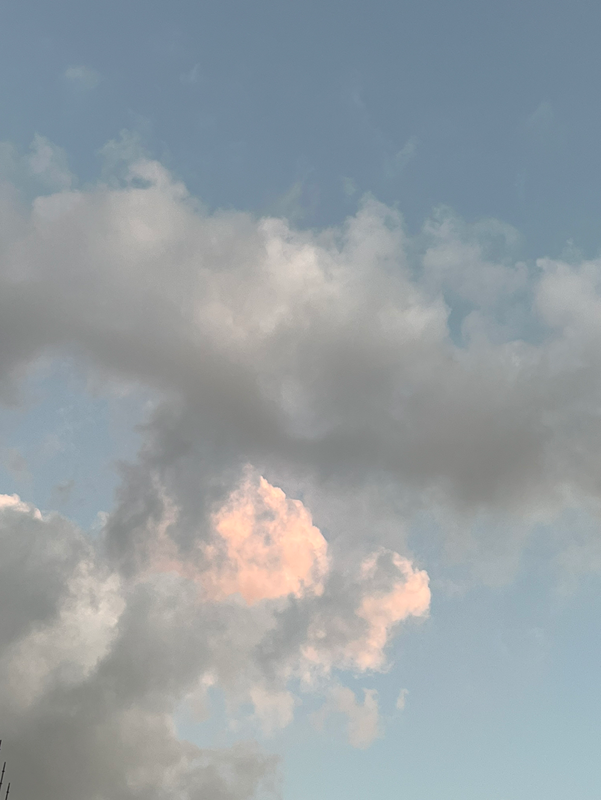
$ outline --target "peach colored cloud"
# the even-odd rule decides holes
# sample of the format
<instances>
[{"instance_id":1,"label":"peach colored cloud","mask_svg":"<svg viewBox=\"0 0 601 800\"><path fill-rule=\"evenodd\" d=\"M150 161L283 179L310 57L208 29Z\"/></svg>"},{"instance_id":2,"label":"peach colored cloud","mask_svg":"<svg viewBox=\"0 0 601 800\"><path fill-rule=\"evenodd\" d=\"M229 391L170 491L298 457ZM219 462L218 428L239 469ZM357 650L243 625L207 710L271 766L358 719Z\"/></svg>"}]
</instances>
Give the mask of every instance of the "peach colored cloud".
<instances>
[{"instance_id":1,"label":"peach colored cloud","mask_svg":"<svg viewBox=\"0 0 601 800\"><path fill-rule=\"evenodd\" d=\"M329 672L332 668L350 668L361 671L380 670L386 667L385 649L395 625L411 616L421 617L428 614L431 596L427 571L415 569L409 560L396 553L380 550L370 555L362 562L358 579L362 588L360 601L354 612L355 617L361 618L366 624L359 630L346 629L349 636L341 639L338 630L336 636L337 644L332 646L328 628L337 629L336 619L319 619L309 628L309 640L303 649L305 664L303 678L310 683L316 670ZM379 577L380 557L384 555L389 556L398 574L385 590L373 587Z\"/></svg>"},{"instance_id":2,"label":"peach colored cloud","mask_svg":"<svg viewBox=\"0 0 601 800\"><path fill-rule=\"evenodd\" d=\"M322 596L330 568L327 542L312 520L311 514L301 501L288 498L281 488L273 486L263 477L255 478L250 472L229 496L223 506L211 516L212 535L208 542L199 543L195 555L182 562L169 535L169 527L177 522L177 509L164 497L165 517L157 531L159 557L153 567L162 571L175 571L200 585L203 600L222 601L238 595L249 605L263 601L289 597ZM309 685L335 669L380 670L386 667L386 647L397 624L409 617L426 616L430 603L429 577L425 571L416 569L410 561L397 553L381 549L363 559L356 573L344 576L347 603L324 597L325 605L314 607L296 665L289 668L288 675L297 674Z\"/></svg>"},{"instance_id":3,"label":"peach colored cloud","mask_svg":"<svg viewBox=\"0 0 601 800\"><path fill-rule=\"evenodd\" d=\"M395 553L391 556L400 576L389 592L368 594L364 597L357 614L368 622L368 631L354 660L361 669L378 669L384 662L384 648L388 640L391 628L397 623L411 616L424 616L428 611L431 597L428 574L423 570L415 570L408 560ZM376 573L378 553L374 553L363 561L361 571L363 577L370 578Z\"/></svg>"},{"instance_id":4,"label":"peach colored cloud","mask_svg":"<svg viewBox=\"0 0 601 800\"><path fill-rule=\"evenodd\" d=\"M215 535L212 542L204 547L204 554L211 567L201 576L205 591L210 598L218 600L238 593L250 604L267 599L274 599L290 595L299 597L308 591L318 595L323 589L322 581L328 570L327 542L317 527L313 525L311 515L301 501L287 498L284 492L260 476L258 483L247 477L240 487L231 494L227 502L212 518Z\"/></svg>"}]
</instances>

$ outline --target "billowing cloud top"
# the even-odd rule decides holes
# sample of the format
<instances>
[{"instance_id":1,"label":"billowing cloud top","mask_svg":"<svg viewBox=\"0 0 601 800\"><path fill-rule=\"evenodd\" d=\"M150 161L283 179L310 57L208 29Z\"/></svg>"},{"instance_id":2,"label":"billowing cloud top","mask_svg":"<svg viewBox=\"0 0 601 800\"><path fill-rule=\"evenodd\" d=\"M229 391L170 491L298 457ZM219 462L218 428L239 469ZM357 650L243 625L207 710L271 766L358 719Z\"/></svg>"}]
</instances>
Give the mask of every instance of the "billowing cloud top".
<instances>
[{"instance_id":1,"label":"billowing cloud top","mask_svg":"<svg viewBox=\"0 0 601 800\"><path fill-rule=\"evenodd\" d=\"M261 476L257 486L248 480L230 496L227 504L215 514L212 521L217 534L216 541L205 547L205 559L215 566L202 577L209 597L221 598L238 593L250 604L263 599L273 599L290 595L301 597L307 590L320 594L323 590L322 580L328 569L327 544L321 533L312 523L310 514L300 501L287 499L282 490L271 485Z\"/></svg>"}]
</instances>

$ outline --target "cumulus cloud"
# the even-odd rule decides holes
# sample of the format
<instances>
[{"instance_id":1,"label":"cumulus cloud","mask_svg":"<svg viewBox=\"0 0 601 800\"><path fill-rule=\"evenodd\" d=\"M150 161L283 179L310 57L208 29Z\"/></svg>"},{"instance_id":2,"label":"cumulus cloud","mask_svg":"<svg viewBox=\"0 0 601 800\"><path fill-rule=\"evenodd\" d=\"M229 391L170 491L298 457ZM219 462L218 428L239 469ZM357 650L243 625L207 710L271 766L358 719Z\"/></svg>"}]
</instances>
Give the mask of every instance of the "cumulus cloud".
<instances>
[{"instance_id":1,"label":"cumulus cloud","mask_svg":"<svg viewBox=\"0 0 601 800\"><path fill-rule=\"evenodd\" d=\"M233 708L250 702L257 722L267 735L290 723L301 698L289 690L290 681L305 677L305 691L326 686L332 669L343 669L352 662L359 671L381 667L381 658L373 659L374 647L380 651L387 642L389 625L407 614L425 612L410 602L400 614L393 597L400 589L378 591L374 584L374 566L360 565L355 578L320 588L303 584L315 567L315 554L322 560L316 577L325 581L329 566L325 541L300 502L291 500L264 480L252 488L248 477L213 518L214 532L228 544L233 540L230 525L256 539L244 559L246 543L234 537L233 566L243 574L225 572L226 591L213 592L215 581L208 580L209 591L198 592L198 581L205 582L215 568L215 554L209 549L200 550L204 571L191 559L174 571L171 561L151 561L151 568L124 575L107 556L102 533L92 540L58 514L45 515L16 496L0 496L0 599L3 609L0 636L0 707L12 770L22 792L67 798L167 796L245 798L277 786L274 760L244 742L229 750L203 750L179 739L173 721L174 711L185 698L199 706L210 685L222 688ZM336 689L337 709L349 715L350 740L360 746L369 744L374 710L371 695L355 707ZM165 518L156 525L162 541L177 518L170 503L165 502ZM290 625L292 601L305 617L303 625ZM298 638L292 648L285 641L292 633ZM285 542L285 524L290 529L290 542ZM329 605L314 605L322 596ZM267 582L263 592L258 575ZM333 630L322 632L324 621Z\"/></svg>"},{"instance_id":2,"label":"cumulus cloud","mask_svg":"<svg viewBox=\"0 0 601 800\"><path fill-rule=\"evenodd\" d=\"M7 392L11 376L48 348L76 351L112 376L141 381L178 399L159 412L175 438L198 441L202 429L205 454L217 440L222 466L282 461L292 469L318 471L324 479L352 473L359 483L377 474L415 492L434 492L459 508L495 505L515 508L555 491L544 453L555 445L552 431L541 424L540 405L554 378L546 368L546 350L515 339L490 343L479 303L484 302L461 271L463 244L453 230L440 230L425 256L426 278L414 280L400 217L372 200L340 231L321 234L294 231L280 219L254 220L243 214L219 213L208 217L159 164L142 160L131 165L128 186L83 192L66 191L36 200L20 234L4 237L3 329L7 331L0 369ZM450 286L463 292L474 309L465 319L465 332L476 341L471 347L456 346L450 338L443 292ZM505 298L516 290L515 268L494 264L490 267ZM458 266L446 271L441 251L443 237ZM469 267L477 274L480 249L472 244Z\"/></svg>"},{"instance_id":3,"label":"cumulus cloud","mask_svg":"<svg viewBox=\"0 0 601 800\"><path fill-rule=\"evenodd\" d=\"M272 779L274 763L252 745L210 752L178 739L172 714L184 698L202 707L209 686L222 690L234 715L248 706L266 733L289 724L307 692L326 697L324 714L343 713L353 745L364 747L379 733L377 697L368 691L360 702L344 684L345 670L357 675L388 669L391 641L405 624L429 614L429 577L408 551L406 531L415 512L429 511L456 555L472 534L479 556L518 550L530 524L578 504L598 508L600 495L596 466L599 445L601 261L572 264L546 259L533 268L514 258L516 232L494 221L465 225L446 211L433 215L416 241L408 239L399 213L369 198L346 224L328 231L298 231L285 220L230 212L208 213L164 167L133 148L106 150L118 170L96 186L81 191L66 181L25 209L6 186L0 194L0 398L17 403L20 381L40 358L69 355L94 375L96 385L143 385L155 400L141 422L142 447L135 462L124 465L115 503L91 538L59 515L46 516L14 496L0 501L3 609L0 649L2 719L24 793L70 798L157 796L248 798ZM55 153L42 139L34 147L33 169L54 174ZM495 525L477 527L484 514Z\"/></svg>"},{"instance_id":4,"label":"cumulus cloud","mask_svg":"<svg viewBox=\"0 0 601 800\"><path fill-rule=\"evenodd\" d=\"M179 512L173 501L157 489L163 505L162 519L154 528L155 536L146 538L144 545L150 548L150 561L154 570L173 571L199 583L204 599L222 600L231 596L240 596L249 606L264 599L275 599L289 596L302 597L306 591L321 594L323 590L323 579L329 568L326 540L312 522L310 513L300 501L289 499L281 489L273 486L261 476L256 477L247 469L247 474L221 507L211 515L209 523L211 534L208 542L200 538L192 551L186 553L185 560L178 556L176 544L168 533L178 525Z\"/></svg>"},{"instance_id":5,"label":"cumulus cloud","mask_svg":"<svg viewBox=\"0 0 601 800\"><path fill-rule=\"evenodd\" d=\"M205 558L216 566L202 578L209 595L217 598L238 593L249 603L264 599L281 597L290 595L301 596L308 590L319 593L323 590L322 579L328 569L327 556L327 544L321 533L312 523L310 514L300 501L288 499L282 490L260 477L256 486L248 479L231 495L226 505L215 514L212 521L217 536L213 542L205 548Z\"/></svg>"},{"instance_id":6,"label":"cumulus cloud","mask_svg":"<svg viewBox=\"0 0 601 800\"><path fill-rule=\"evenodd\" d=\"M306 642L302 645L304 678L310 680L309 676L322 669L328 672L338 666L356 671L381 670L386 667L386 648L392 629L400 622L410 617L424 617L429 610L430 596L427 572L416 570L408 560L393 552L382 550L362 560L354 575L347 567L344 574L334 575L322 598L312 601L312 615L307 619Z\"/></svg>"},{"instance_id":7,"label":"cumulus cloud","mask_svg":"<svg viewBox=\"0 0 601 800\"><path fill-rule=\"evenodd\" d=\"M24 794L66 798L85 797L187 797L246 798L260 786L273 784L275 763L250 744L219 751L202 750L177 738L172 718L173 707L187 687L191 686L208 661L196 622L197 607L185 590L169 581L126 583L108 567L90 540L59 515L47 517L17 498L3 496L0 501L2 632L0 639L0 703L6 748L12 774Z\"/></svg>"},{"instance_id":8,"label":"cumulus cloud","mask_svg":"<svg viewBox=\"0 0 601 800\"><path fill-rule=\"evenodd\" d=\"M149 559L142 559L150 573L176 573L197 586L199 598L204 604L224 603L232 609L244 610L243 620L253 619L252 645L258 664L251 666L252 658L246 655L246 681L251 686L250 697L260 718L290 720L295 700L284 690L288 679L300 679L306 689L320 684L336 670L350 669L356 672L378 671L387 668L386 649L400 621L427 616L430 603L429 579L426 571L416 569L409 560L382 548L351 565L330 557L327 542L301 501L288 498L283 491L246 470L241 483L209 518L210 534L206 540L199 531L193 547L187 548L185 558L177 554L176 527L179 520L173 501L162 494L163 508L145 541L151 550ZM273 702L268 700L267 683L273 688Z\"/></svg>"},{"instance_id":9,"label":"cumulus cloud","mask_svg":"<svg viewBox=\"0 0 601 800\"><path fill-rule=\"evenodd\" d=\"M550 513L578 497L598 498L589 464L596 452L593 408L599 391L594 316L599 266L594 260L582 266L543 261L536 270L511 256L518 243L515 230L493 221L467 226L443 211L427 222L417 244L408 240L398 213L371 199L337 231L299 232L278 218L256 220L242 213L207 213L161 165L130 152L124 182L111 181L86 191L65 190L36 199L27 215L5 196L1 262L2 297L0 375L4 398L12 398L19 375L44 352L70 352L110 379L142 382L157 392L157 411L147 423L145 451L123 486L122 501L112 518L112 546L127 559L135 534L121 525L134 501L152 507L155 478L173 484L180 515L178 544L185 545L195 515L208 535L209 505L232 492L242 465L254 464L274 486L284 478L317 496L312 506L324 514L326 500L369 495L374 526L389 513L391 494L410 513L418 506L463 515L463 528L480 512L510 517ZM198 478L193 489L184 471Z\"/></svg>"}]
</instances>

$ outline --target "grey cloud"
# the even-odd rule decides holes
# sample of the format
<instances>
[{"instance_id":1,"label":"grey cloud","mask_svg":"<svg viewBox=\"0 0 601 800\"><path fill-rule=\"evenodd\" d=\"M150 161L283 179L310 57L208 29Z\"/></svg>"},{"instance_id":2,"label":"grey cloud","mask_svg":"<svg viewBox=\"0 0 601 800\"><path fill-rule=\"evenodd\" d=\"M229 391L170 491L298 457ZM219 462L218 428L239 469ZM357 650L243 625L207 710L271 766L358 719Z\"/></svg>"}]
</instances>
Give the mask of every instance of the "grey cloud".
<instances>
[{"instance_id":1,"label":"grey cloud","mask_svg":"<svg viewBox=\"0 0 601 800\"><path fill-rule=\"evenodd\" d=\"M386 644L389 628L408 615L423 613L430 599L424 583L417 608L405 591L414 575L409 564L404 575L394 566L392 554L379 553L371 566L357 565L354 572L333 574L322 597L281 598L251 607L236 599L217 603L201 599L198 582L182 575L167 562L146 563L124 576L106 555L103 536L89 538L58 514L46 516L14 497L0 496L0 599L3 609L0 648L0 708L12 775L21 793L55 798L138 797L164 798L177 794L185 798L244 799L260 791L277 792L277 760L247 742L228 749L204 750L178 738L173 721L174 710L187 698L202 706L207 686L218 685L235 706L253 701L258 719L272 719L274 725L288 724L295 699L287 692L290 681L303 681L305 691L327 687L331 670L380 668L379 652ZM370 741L374 709L345 704L344 709L355 720L351 739L362 747ZM382 629L380 602L400 605ZM152 540L152 525L146 520L146 540ZM290 637L294 629L297 634L292 648Z\"/></svg>"},{"instance_id":2,"label":"grey cloud","mask_svg":"<svg viewBox=\"0 0 601 800\"><path fill-rule=\"evenodd\" d=\"M481 514L498 520L493 543L483 533L475 550L498 552L504 540L517 552L531 520L550 519L568 505L597 502L601 491L596 466L599 442L601 266L596 260L575 266L543 260L534 272L511 256L513 231L494 222L463 228L447 214L434 217L417 240L408 239L399 214L368 197L358 214L336 231L295 231L284 220L221 212L210 215L157 163L135 156L130 164L118 147L110 151L126 174L84 191L63 190L23 208L8 187L0 196L0 383L3 399L15 403L20 379L38 358L67 353L93 371L96 381L140 383L154 391L155 405L142 424L143 445L136 463L122 466L122 483L102 534L95 544L60 516L42 518L17 506L5 508L1 590L11 614L2 615L2 655L2 717L25 792L55 797L118 796L247 797L272 773L272 762L250 746L210 753L178 740L171 717L176 704L212 680L236 702L271 693L265 714L285 720L291 707L289 684L309 672L307 652L323 677L328 671L381 669L378 658L402 612L373 634L365 598L387 598L395 589L395 555L381 550L372 565L364 558L379 540L405 552L405 529L415 511L432 510L453 547ZM332 567L322 593L246 606L239 599L201 604L194 579L153 561L161 540L173 545L172 563L186 563L211 534L211 516L237 484L247 464L304 500L330 542ZM519 538L505 535L502 522L522 517ZM458 335L449 320L450 309L462 317ZM509 305L518 305L524 312L508 318ZM64 763L80 763L81 769L65 773ZM372 656L360 661L357 641Z\"/></svg>"},{"instance_id":3,"label":"grey cloud","mask_svg":"<svg viewBox=\"0 0 601 800\"><path fill-rule=\"evenodd\" d=\"M210 662L206 629L224 621L200 621L195 597L173 579L157 577L154 581L126 585L112 572L89 540L58 515L46 518L16 500L0 510L2 632L0 636L0 704L6 751L14 783L21 795L72 798L115 797L181 797L236 800L252 796L259 787L276 790L275 759L258 751L256 745L242 743L230 750L203 750L177 738L172 719L174 707Z\"/></svg>"},{"instance_id":4,"label":"grey cloud","mask_svg":"<svg viewBox=\"0 0 601 800\"><path fill-rule=\"evenodd\" d=\"M329 693L328 699L322 708L314 716L314 722L319 730L323 729L329 716L339 714L345 715L347 722L347 730L349 741L354 747L361 748L367 747L381 734L378 707L377 691L373 690L364 690L363 703L359 702L352 690L347 687L335 686Z\"/></svg>"},{"instance_id":5,"label":"grey cloud","mask_svg":"<svg viewBox=\"0 0 601 800\"><path fill-rule=\"evenodd\" d=\"M431 502L433 496L461 509L491 507L518 512L558 499L566 485L589 492L576 471L563 422L583 405L569 366L557 371L552 363L558 348L572 347L573 360L583 359L578 379L593 404L599 381L582 339L567 339L568 330L550 334L539 297L554 280L537 281L523 265L487 256L485 240L494 225L458 234L455 226L443 221L427 229L422 275L417 276L406 252L411 249L398 214L370 200L341 230L315 234L295 231L279 220L254 220L245 214L223 213L207 216L159 164L142 160L131 165L129 186L62 193L36 200L31 217L21 222L18 235L4 244L0 369L8 392L10 377L50 347L78 353L108 374L145 382L167 397L163 411L165 459L177 440L232 469L243 463L278 461L323 477L349 475L360 484L377 473ZM462 345L455 345L448 330L448 304L455 296L469 303ZM540 345L524 341L523 316L501 325L502 311L515 302L537 320ZM493 236L506 241L511 232L498 226Z\"/></svg>"}]
</instances>

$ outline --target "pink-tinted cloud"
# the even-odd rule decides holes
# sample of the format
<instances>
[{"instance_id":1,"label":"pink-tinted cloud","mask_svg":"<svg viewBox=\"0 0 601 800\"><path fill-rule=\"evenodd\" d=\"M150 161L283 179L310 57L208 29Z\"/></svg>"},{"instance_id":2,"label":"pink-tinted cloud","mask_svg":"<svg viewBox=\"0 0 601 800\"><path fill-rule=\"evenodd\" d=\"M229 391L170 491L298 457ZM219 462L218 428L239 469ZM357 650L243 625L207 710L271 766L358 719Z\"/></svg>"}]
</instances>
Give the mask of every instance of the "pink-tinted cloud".
<instances>
[{"instance_id":1,"label":"pink-tinted cloud","mask_svg":"<svg viewBox=\"0 0 601 800\"><path fill-rule=\"evenodd\" d=\"M381 550L368 556L362 563L357 581L360 589L360 599L352 614L366 623L360 628L329 616L319 618L309 628L309 640L303 650L306 666L304 677L310 681L313 672L323 670L328 671L334 668L349 668L362 671L383 669L386 665L385 649L396 624L412 616L419 617L428 614L431 596L427 571L415 569L409 560L393 552ZM392 577L383 566L383 560L388 560L393 572Z\"/></svg>"},{"instance_id":2,"label":"pink-tinted cloud","mask_svg":"<svg viewBox=\"0 0 601 800\"><path fill-rule=\"evenodd\" d=\"M382 666L384 659L384 648L388 640L391 628L397 623L411 616L424 616L428 611L431 597L428 574L423 570L415 570L408 560L395 553L392 556L393 562L399 573L399 577L390 591L382 593L377 592L365 595L357 614L368 622L368 631L355 656L356 663L362 669L376 669ZM363 561L361 572L368 579L376 575L378 554L373 554Z\"/></svg>"},{"instance_id":3,"label":"pink-tinted cloud","mask_svg":"<svg viewBox=\"0 0 601 800\"><path fill-rule=\"evenodd\" d=\"M331 562L326 541L301 501L290 498L279 488L249 472L219 510L210 516L211 538L197 545L196 554L182 561L168 532L178 521L177 509L167 498L163 498L165 514L157 529L158 558L154 559L154 569L162 572L173 571L199 585L201 601L223 601L233 597L241 597L250 608L261 601L295 598L303 604L297 620L298 647L284 655L276 671L284 681L279 689L267 688L252 678L255 694L250 697L259 715L270 729L285 723L293 712L294 702L283 688L290 677L297 676L307 685L318 684L335 670L348 669L360 672L385 669L386 665L386 647L395 634L395 627L406 618L425 616L430 608L429 575L395 552L380 549L366 557L354 568L343 569ZM253 623L268 630L279 623L272 615L259 613Z\"/></svg>"},{"instance_id":4,"label":"pink-tinted cloud","mask_svg":"<svg viewBox=\"0 0 601 800\"><path fill-rule=\"evenodd\" d=\"M208 597L221 599L238 593L250 604L267 599L274 599L290 595L299 597L308 592L319 594L322 590L322 581L328 570L327 542L317 527L313 525L311 515L301 501L287 498L284 492L260 476L258 483L248 477L230 496L227 502L212 518L215 535L212 542L205 548L205 556L211 565L201 578Z\"/></svg>"}]
</instances>

